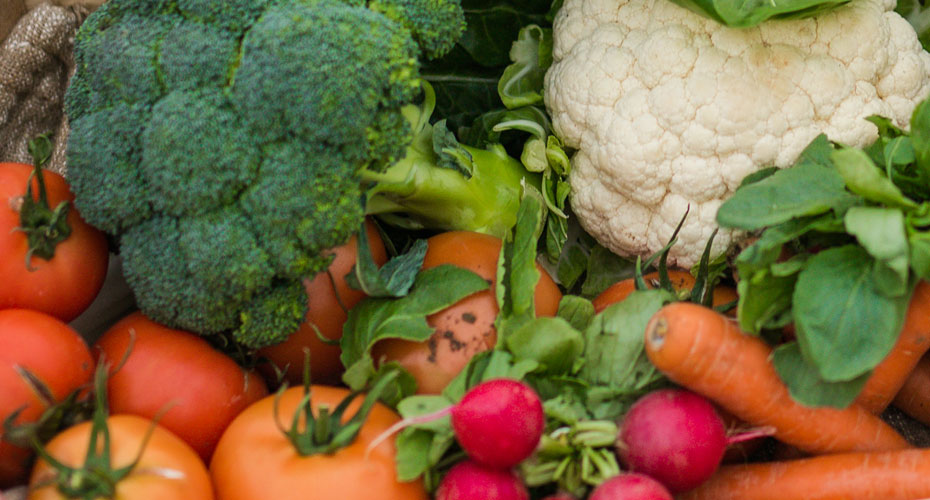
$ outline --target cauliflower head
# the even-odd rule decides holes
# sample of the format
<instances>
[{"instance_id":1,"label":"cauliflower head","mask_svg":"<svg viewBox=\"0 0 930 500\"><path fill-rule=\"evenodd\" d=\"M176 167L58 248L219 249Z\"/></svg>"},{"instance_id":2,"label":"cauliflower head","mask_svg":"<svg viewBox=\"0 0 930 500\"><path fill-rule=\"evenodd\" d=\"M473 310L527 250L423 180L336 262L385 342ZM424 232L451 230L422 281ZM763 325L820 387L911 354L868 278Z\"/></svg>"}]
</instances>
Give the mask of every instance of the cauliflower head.
<instances>
[{"instance_id":1,"label":"cauliflower head","mask_svg":"<svg viewBox=\"0 0 930 500\"><path fill-rule=\"evenodd\" d=\"M915 105L930 92L930 55L923 50L911 25L893 11L894 0L855 0L842 7L803 20L769 21L748 29L731 29L665 0L566 0L554 23L554 61L545 79L545 101L555 128L567 145L578 150L571 163L572 207L583 227L609 249L624 256L648 255L664 247L689 206L689 215L668 258L670 263L688 268L697 261L716 226L716 210L734 191L745 176L765 166L789 167L817 134L824 133L833 141L861 147L877 139L877 127L864 119L877 113L905 129ZM722 231L716 236L712 253L719 254L740 237L738 232Z\"/></svg>"}]
</instances>

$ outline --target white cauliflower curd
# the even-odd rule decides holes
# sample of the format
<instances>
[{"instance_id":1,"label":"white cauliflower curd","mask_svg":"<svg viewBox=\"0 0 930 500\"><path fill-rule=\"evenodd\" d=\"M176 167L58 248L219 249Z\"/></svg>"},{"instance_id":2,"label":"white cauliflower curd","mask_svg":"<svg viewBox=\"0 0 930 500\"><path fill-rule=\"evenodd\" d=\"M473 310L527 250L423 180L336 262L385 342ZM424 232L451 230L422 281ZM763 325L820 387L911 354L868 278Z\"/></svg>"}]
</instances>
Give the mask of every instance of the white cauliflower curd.
<instances>
[{"instance_id":1,"label":"white cauliflower curd","mask_svg":"<svg viewBox=\"0 0 930 500\"><path fill-rule=\"evenodd\" d=\"M716 211L746 175L766 166L788 167L817 135L824 132L833 141L861 147L876 139L878 129L864 118L874 114L890 118L904 129L916 104L930 92L930 55L921 48L913 28L893 10L895 0L857 0L809 19L764 22L749 29L728 28L665 0L566 0L554 23L554 63L546 75L545 100L556 130L567 146L579 149L571 163L572 207L583 227L609 249L621 255L648 255L664 247L689 205L690 213L669 256L669 263L686 267L697 262L714 228ZM715 239L714 253L723 252L737 235L722 230Z\"/></svg>"}]
</instances>

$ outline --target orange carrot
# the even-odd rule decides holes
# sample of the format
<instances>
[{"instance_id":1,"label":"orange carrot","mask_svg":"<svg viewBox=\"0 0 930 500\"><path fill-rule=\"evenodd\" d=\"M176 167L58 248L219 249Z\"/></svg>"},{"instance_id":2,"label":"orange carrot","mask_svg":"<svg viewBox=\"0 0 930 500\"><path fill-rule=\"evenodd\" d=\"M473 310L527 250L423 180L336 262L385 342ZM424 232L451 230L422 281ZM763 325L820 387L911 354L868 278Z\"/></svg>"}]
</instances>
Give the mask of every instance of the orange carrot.
<instances>
[{"instance_id":1,"label":"orange carrot","mask_svg":"<svg viewBox=\"0 0 930 500\"><path fill-rule=\"evenodd\" d=\"M826 455L789 461L723 466L705 483L677 498L681 500L910 500L930 498L930 449L908 449L883 452L861 452Z\"/></svg>"},{"instance_id":2,"label":"orange carrot","mask_svg":"<svg viewBox=\"0 0 930 500\"><path fill-rule=\"evenodd\" d=\"M876 367L857 399L856 402L870 411L877 414L882 412L888 406L905 384L909 376L923 355L930 347L930 284L921 280L915 289L898 340L884 360Z\"/></svg>"},{"instance_id":3,"label":"orange carrot","mask_svg":"<svg viewBox=\"0 0 930 500\"><path fill-rule=\"evenodd\" d=\"M893 405L912 418L930 426L930 355L926 355L919 360L917 365L893 400Z\"/></svg>"},{"instance_id":4,"label":"orange carrot","mask_svg":"<svg viewBox=\"0 0 930 500\"><path fill-rule=\"evenodd\" d=\"M735 321L713 310L693 303L676 302L665 306L652 317L646 328L645 339L646 352L651 362L673 381L713 400L737 417L754 426L772 426L777 439L812 454L860 451L882 451L909 448L908 442L879 418L856 404L843 409L824 407L806 407L793 400L771 362L772 349L759 338L742 333Z\"/></svg>"}]
</instances>

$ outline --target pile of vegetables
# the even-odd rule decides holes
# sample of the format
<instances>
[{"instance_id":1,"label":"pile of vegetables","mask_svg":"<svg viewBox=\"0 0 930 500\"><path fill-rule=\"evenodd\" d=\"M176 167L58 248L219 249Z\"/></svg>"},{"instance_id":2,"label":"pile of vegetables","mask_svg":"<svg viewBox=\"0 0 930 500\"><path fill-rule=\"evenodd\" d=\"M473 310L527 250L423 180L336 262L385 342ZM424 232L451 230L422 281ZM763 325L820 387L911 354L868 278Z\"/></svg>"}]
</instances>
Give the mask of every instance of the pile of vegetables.
<instances>
[{"instance_id":1,"label":"pile of vegetables","mask_svg":"<svg viewBox=\"0 0 930 500\"><path fill-rule=\"evenodd\" d=\"M51 153L47 135L30 143L34 165L0 164L0 490L24 486L29 499L200 499L317 498L428 500L910 499L930 496L930 449L883 418L891 406L930 429L930 104L930 24L918 2L818 0L758 3L723 0L546 0L111 0L89 17L75 39L75 72L65 102L70 124L67 179L42 169ZM134 307L97 335L72 327L98 297L108 275L126 281Z\"/></svg>"}]
</instances>

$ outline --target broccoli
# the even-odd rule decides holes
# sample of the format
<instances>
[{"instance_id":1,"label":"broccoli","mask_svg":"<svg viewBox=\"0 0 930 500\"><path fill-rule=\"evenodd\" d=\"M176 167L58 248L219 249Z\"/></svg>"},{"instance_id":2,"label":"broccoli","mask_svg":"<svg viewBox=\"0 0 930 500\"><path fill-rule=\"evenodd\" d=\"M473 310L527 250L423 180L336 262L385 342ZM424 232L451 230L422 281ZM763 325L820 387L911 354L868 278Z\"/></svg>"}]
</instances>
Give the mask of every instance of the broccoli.
<instances>
[{"instance_id":1,"label":"broccoli","mask_svg":"<svg viewBox=\"0 0 930 500\"><path fill-rule=\"evenodd\" d=\"M541 174L528 171L521 162L511 157L500 143L490 143L484 149L460 144L442 121L432 124L428 123L435 103L435 95L428 83L424 82L425 97L420 105L408 105L402 111L414 132L414 137L402 159L380 168L373 166L362 171L362 178L366 187L366 213L377 216L389 224L409 229L471 230L503 238L509 234L515 222L522 195L527 185L541 190Z\"/></svg>"},{"instance_id":2,"label":"broccoli","mask_svg":"<svg viewBox=\"0 0 930 500\"><path fill-rule=\"evenodd\" d=\"M86 19L75 39L76 70L65 100L71 127L67 156L75 204L88 221L112 235L123 258L124 274L142 312L160 323L206 335L228 333L245 347L257 348L283 341L303 321L308 301L302 282L329 264L322 250L344 243L362 224L364 216L362 170L393 164L405 155L414 133L402 110L421 96L420 61L449 52L464 30L464 14L456 0L287 0L111 0Z\"/></svg>"}]
</instances>

